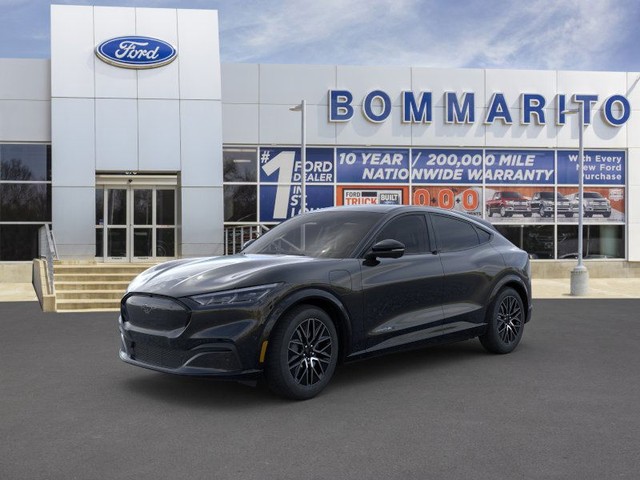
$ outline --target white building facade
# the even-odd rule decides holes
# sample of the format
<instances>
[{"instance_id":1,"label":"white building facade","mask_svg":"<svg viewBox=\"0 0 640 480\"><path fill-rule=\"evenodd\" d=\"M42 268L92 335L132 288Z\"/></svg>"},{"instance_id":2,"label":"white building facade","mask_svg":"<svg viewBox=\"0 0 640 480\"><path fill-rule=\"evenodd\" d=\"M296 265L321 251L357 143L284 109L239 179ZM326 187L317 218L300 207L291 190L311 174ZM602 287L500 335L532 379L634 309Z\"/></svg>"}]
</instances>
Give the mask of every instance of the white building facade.
<instances>
[{"instance_id":1,"label":"white building facade","mask_svg":"<svg viewBox=\"0 0 640 480\"><path fill-rule=\"evenodd\" d=\"M640 261L640 137L636 133L640 128L639 72L585 72L296 65L220 64L216 11L98 7L52 6L51 60L0 60L0 262L27 261L37 254L37 228L51 223L61 258L104 261L134 261L223 254L236 226L271 226L298 213L302 204L301 113L290 109L305 100L306 163L305 168L307 210L342 204L391 203L430 205L463 211L490 219L509 238L539 260L569 259L577 256L578 115L567 111L582 108L585 122L585 257L594 259ZM115 38L117 47L138 37L165 43L176 50L174 58L156 68L126 68L96 54L96 48ZM153 57L152 43L145 52L132 56Z\"/></svg>"}]
</instances>

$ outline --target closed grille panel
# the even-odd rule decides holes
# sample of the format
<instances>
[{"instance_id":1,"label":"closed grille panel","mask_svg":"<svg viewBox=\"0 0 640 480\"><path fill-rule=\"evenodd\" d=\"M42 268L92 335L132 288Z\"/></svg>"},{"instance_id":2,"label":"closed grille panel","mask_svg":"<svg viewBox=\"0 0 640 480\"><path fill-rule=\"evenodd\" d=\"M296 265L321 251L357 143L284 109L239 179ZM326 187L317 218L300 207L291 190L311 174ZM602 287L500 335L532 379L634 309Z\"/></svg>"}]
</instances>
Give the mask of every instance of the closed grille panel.
<instances>
[{"instance_id":1,"label":"closed grille panel","mask_svg":"<svg viewBox=\"0 0 640 480\"><path fill-rule=\"evenodd\" d=\"M124 306L125 312L124 318L133 325L147 329L167 331L185 327L189 319L189 312L183 305L172 299L161 297L155 297L139 295L133 295L127 299Z\"/></svg>"}]
</instances>

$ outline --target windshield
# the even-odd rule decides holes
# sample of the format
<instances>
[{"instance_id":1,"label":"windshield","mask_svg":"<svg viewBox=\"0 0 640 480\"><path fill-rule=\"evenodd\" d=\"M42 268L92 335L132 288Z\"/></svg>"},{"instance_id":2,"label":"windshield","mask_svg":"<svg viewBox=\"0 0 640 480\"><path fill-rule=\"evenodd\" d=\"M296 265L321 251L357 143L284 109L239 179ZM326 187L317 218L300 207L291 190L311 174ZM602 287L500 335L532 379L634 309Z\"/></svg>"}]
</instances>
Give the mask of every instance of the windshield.
<instances>
[{"instance_id":1,"label":"windshield","mask_svg":"<svg viewBox=\"0 0 640 480\"><path fill-rule=\"evenodd\" d=\"M504 198L519 199L522 198L522 197L519 192L507 191L505 191L501 193L503 199Z\"/></svg>"},{"instance_id":2,"label":"windshield","mask_svg":"<svg viewBox=\"0 0 640 480\"><path fill-rule=\"evenodd\" d=\"M585 197L583 198L591 198L598 199L603 198L602 195L596 192L584 192L583 196Z\"/></svg>"},{"instance_id":3,"label":"windshield","mask_svg":"<svg viewBox=\"0 0 640 480\"><path fill-rule=\"evenodd\" d=\"M244 249L242 253L259 254L275 254L298 255L321 258L347 258L360 241L382 217L382 213L350 210L346 211L331 210L324 212L320 211L298 216L284 222L260 237L253 243Z\"/></svg>"}]
</instances>

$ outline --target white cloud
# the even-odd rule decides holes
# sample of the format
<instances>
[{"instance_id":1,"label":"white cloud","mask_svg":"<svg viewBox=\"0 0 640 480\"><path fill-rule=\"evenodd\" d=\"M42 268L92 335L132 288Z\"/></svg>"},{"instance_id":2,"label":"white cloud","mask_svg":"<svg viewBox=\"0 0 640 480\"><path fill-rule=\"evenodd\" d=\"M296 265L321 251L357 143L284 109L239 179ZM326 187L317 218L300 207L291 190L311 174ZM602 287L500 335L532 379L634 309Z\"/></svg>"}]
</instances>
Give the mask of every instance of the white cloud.
<instances>
[{"instance_id":1,"label":"white cloud","mask_svg":"<svg viewBox=\"0 0 640 480\"><path fill-rule=\"evenodd\" d=\"M624 1L604 0L585 1L579 0L531 0L527 2L498 1L479 3L469 2L405 1L371 0L299 2L289 0L279 3L267 3L262 11L223 11L221 17L223 58L227 61L248 61L267 62L272 59L294 63L400 64L421 66L568 69L596 69L625 34L628 11Z\"/></svg>"},{"instance_id":2,"label":"white cloud","mask_svg":"<svg viewBox=\"0 0 640 480\"><path fill-rule=\"evenodd\" d=\"M222 59L226 62L348 64L551 69L599 69L640 70L640 61L633 47L640 42L640 31L636 32L635 20L640 16L640 2L632 0L530 0L519 2L511 0L448 0L224 0L58 0L62 3L155 6L186 8L219 8ZM0 56L45 56L48 51L48 20L49 2L42 0L0 0L0 16L6 21L0 33Z\"/></svg>"}]
</instances>

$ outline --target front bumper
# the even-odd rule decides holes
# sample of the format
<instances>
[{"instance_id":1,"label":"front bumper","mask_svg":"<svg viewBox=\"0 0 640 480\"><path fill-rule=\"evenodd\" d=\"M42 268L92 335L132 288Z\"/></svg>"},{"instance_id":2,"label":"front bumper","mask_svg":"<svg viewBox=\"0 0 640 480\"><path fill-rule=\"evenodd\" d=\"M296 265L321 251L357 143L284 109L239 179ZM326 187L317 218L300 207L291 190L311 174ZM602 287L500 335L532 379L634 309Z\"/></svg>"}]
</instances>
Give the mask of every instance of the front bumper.
<instances>
[{"instance_id":1,"label":"front bumper","mask_svg":"<svg viewBox=\"0 0 640 480\"><path fill-rule=\"evenodd\" d=\"M587 205L585 208L585 212L589 213L600 214L611 213L611 209L609 206L603 205Z\"/></svg>"},{"instance_id":2,"label":"front bumper","mask_svg":"<svg viewBox=\"0 0 640 480\"><path fill-rule=\"evenodd\" d=\"M150 295L136 295L133 303L128 301L130 295L123 299L119 327L121 343L119 355L121 360L133 365L167 373L186 375L211 376L230 379L254 377L260 374L262 366L259 362L259 346L262 328L258 313L252 310L240 309L192 310L182 300ZM166 309L171 303L176 304Z\"/></svg>"}]
</instances>

